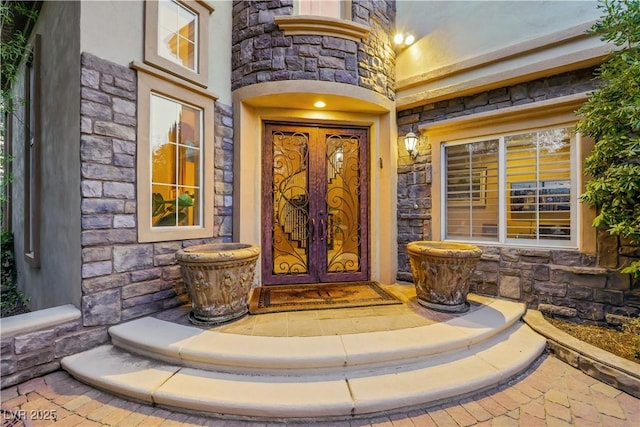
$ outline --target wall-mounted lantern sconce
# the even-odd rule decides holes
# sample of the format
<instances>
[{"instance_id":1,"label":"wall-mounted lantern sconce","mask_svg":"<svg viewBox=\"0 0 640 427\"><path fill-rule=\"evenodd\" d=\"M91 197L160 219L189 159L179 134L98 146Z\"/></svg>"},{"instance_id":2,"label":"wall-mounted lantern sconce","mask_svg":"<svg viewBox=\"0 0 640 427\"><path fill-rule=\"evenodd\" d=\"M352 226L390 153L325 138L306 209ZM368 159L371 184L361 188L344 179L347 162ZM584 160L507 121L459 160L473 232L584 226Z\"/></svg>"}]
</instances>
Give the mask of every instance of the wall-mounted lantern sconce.
<instances>
[{"instance_id":1,"label":"wall-mounted lantern sconce","mask_svg":"<svg viewBox=\"0 0 640 427\"><path fill-rule=\"evenodd\" d=\"M418 139L417 135L413 132L408 132L404 138L405 147L410 156L412 160L416 159L418 154L417 143L418 143Z\"/></svg>"}]
</instances>

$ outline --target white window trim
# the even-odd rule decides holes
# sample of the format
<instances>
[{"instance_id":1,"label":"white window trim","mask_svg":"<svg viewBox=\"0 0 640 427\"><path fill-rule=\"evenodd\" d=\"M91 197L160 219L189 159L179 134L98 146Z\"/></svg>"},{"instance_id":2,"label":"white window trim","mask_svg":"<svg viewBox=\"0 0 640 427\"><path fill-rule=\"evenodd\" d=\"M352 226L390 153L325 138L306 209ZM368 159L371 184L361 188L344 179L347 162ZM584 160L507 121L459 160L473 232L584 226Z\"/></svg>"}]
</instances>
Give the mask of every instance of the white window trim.
<instances>
[{"instance_id":1,"label":"white window trim","mask_svg":"<svg viewBox=\"0 0 640 427\"><path fill-rule=\"evenodd\" d=\"M214 97L191 91L171 81L157 77L153 75L138 72L138 118L137 179L137 210L138 238L139 242L153 242L205 238L212 237L214 230L214 202L215 198L214 173ZM202 164L201 172L202 178L200 192L202 199L201 226L151 227L151 163L149 134L150 130L150 101L152 93L164 96L179 102L202 109L203 113Z\"/></svg>"},{"instance_id":2,"label":"white window trim","mask_svg":"<svg viewBox=\"0 0 640 427\"><path fill-rule=\"evenodd\" d=\"M442 194L442 153L441 146L447 141L483 138L491 135L518 132L524 129L570 126L574 126L579 119L574 113L588 98L588 92L584 92L543 101L430 123L419 126L419 132L425 135L431 148L432 159L438 159L432 163L432 196L432 240L442 240L444 233L442 222L443 216L441 206ZM580 203L576 212L577 226L576 244L580 251L586 253L596 253L596 233L591 224L595 214L595 209ZM578 194L584 192L585 182L581 166L593 143L589 138L578 137L575 156L576 180L575 184ZM501 246L497 243L481 242L485 245Z\"/></svg>"},{"instance_id":3,"label":"white window trim","mask_svg":"<svg viewBox=\"0 0 640 427\"><path fill-rule=\"evenodd\" d=\"M446 239L446 211L447 207L445 203L440 203L440 211L442 239L448 241L486 245L513 246L522 247L577 248L579 243L580 226L578 212L578 201L579 193L578 180L577 147L581 142L580 134L576 132L572 135L572 142L570 146L570 192L572 196L570 202L570 216L571 236L570 240L533 239L506 238L507 208L506 192L504 187L506 183L506 151L505 137L528 132L534 132L560 128L567 125L554 126L550 126L527 129L527 128L512 132L453 141L442 142L441 147L449 147L481 141L492 140L498 141L498 182L500 186L498 193L498 240ZM440 157L442 168L442 176L446 175L446 150L442 149ZM441 178L440 187L440 195L446 195L446 180ZM444 196L439 200L446 200Z\"/></svg>"}]
</instances>

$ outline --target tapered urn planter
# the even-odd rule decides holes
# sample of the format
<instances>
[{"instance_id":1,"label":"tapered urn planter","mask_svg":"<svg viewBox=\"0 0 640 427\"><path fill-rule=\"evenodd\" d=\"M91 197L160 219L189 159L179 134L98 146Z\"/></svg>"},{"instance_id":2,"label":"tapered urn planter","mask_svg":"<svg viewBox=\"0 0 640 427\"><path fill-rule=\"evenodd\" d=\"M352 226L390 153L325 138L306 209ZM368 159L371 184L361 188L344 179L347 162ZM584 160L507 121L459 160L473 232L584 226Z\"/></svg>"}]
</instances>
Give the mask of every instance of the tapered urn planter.
<instances>
[{"instance_id":1,"label":"tapered urn planter","mask_svg":"<svg viewBox=\"0 0 640 427\"><path fill-rule=\"evenodd\" d=\"M182 268L182 273L191 302L192 310L189 314L189 320L195 325L215 325L225 323L243 316L248 313L247 301L254 278L257 259L260 251L258 247L246 244L236 243L217 243L193 246L179 250L176 254L177 261Z\"/></svg>"},{"instance_id":2,"label":"tapered urn planter","mask_svg":"<svg viewBox=\"0 0 640 427\"><path fill-rule=\"evenodd\" d=\"M410 264L414 280L418 302L425 307L441 311L459 313L469 311L469 305L467 298L471 276L482 253L481 249L475 245L444 242L428 241L417 241L408 243L407 248L410 259Z\"/></svg>"}]
</instances>

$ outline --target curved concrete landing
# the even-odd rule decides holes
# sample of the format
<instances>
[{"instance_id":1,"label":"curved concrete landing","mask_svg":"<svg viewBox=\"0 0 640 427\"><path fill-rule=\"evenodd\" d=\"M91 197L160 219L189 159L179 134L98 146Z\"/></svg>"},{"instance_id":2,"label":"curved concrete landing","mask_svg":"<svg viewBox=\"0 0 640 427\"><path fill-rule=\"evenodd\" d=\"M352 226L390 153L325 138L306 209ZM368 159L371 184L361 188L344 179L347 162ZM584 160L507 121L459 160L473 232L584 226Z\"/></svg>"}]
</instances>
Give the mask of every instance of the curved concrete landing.
<instances>
[{"instance_id":1,"label":"curved concrete landing","mask_svg":"<svg viewBox=\"0 0 640 427\"><path fill-rule=\"evenodd\" d=\"M181 410L198 411L233 417L252 417L262 419L338 419L396 410L472 393L497 385L528 368L544 350L546 341L519 320L524 311L523 304L495 300L490 311L482 309L442 323L420 327L390 331L315 337L261 337L220 333L172 324L156 319L147 318L112 327L113 344L64 358L61 365L75 377L94 386L127 397Z\"/></svg>"},{"instance_id":2,"label":"curved concrete landing","mask_svg":"<svg viewBox=\"0 0 640 427\"><path fill-rule=\"evenodd\" d=\"M258 373L285 373L289 375L300 375L311 372L319 373L396 365L405 361L414 363L423 358L442 353L460 350L494 337L518 322L525 312L524 304L495 300L468 314L443 322L418 327L387 331L308 337L277 337L251 336L210 331L151 318L140 319L112 327L109 331L114 345L133 353L181 365L216 371L243 373L254 375Z\"/></svg>"}]
</instances>

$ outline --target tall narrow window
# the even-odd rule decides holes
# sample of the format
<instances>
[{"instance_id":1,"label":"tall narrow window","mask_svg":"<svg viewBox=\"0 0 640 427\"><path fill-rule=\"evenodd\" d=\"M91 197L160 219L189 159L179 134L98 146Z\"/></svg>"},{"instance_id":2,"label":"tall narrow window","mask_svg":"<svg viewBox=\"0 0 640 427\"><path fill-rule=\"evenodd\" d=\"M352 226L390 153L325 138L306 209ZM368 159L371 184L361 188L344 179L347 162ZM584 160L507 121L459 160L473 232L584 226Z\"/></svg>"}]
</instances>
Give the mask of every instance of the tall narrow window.
<instances>
[{"instance_id":1,"label":"tall narrow window","mask_svg":"<svg viewBox=\"0 0 640 427\"><path fill-rule=\"evenodd\" d=\"M25 68L24 117L24 233L24 251L26 260L32 267L39 267L40 263L40 148L41 141L40 134L40 63L39 59L40 51L40 35L36 35L34 42L31 47L32 51Z\"/></svg>"},{"instance_id":2,"label":"tall narrow window","mask_svg":"<svg viewBox=\"0 0 640 427\"><path fill-rule=\"evenodd\" d=\"M183 226L197 226L201 224L201 180L202 160L201 151L202 129L202 110L152 93L151 99L150 122L151 155L152 217L152 227Z\"/></svg>"},{"instance_id":3,"label":"tall narrow window","mask_svg":"<svg viewBox=\"0 0 640 427\"><path fill-rule=\"evenodd\" d=\"M576 244L576 226L574 220L577 196L573 185L572 162L572 140L576 137L572 128L555 128L502 136L492 139L462 143L450 143L445 145L443 153L445 175L443 181L445 200L443 208L443 219L446 238L454 240L489 241L529 245L572 246Z\"/></svg>"},{"instance_id":4,"label":"tall narrow window","mask_svg":"<svg viewBox=\"0 0 640 427\"><path fill-rule=\"evenodd\" d=\"M138 82L139 117L137 150L138 236L140 242L148 242L205 238L213 236L214 198L214 98L193 91L151 75L140 72Z\"/></svg>"}]
</instances>

